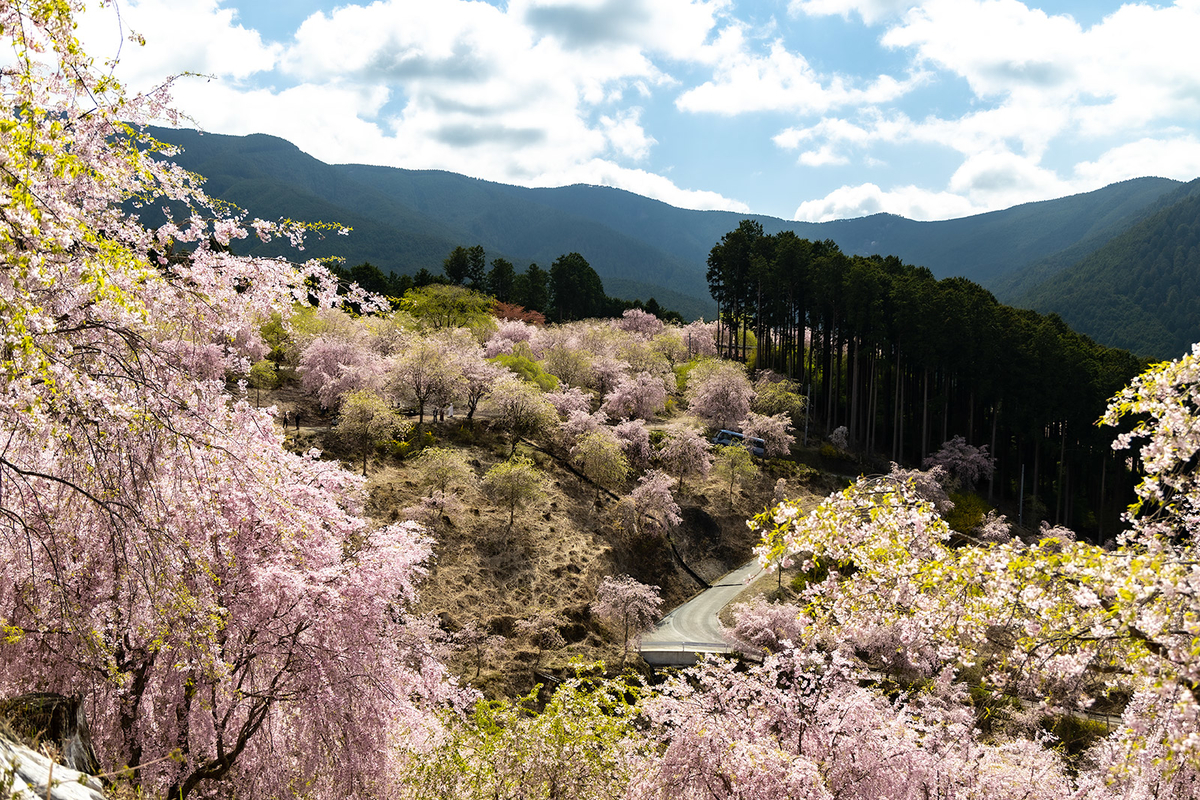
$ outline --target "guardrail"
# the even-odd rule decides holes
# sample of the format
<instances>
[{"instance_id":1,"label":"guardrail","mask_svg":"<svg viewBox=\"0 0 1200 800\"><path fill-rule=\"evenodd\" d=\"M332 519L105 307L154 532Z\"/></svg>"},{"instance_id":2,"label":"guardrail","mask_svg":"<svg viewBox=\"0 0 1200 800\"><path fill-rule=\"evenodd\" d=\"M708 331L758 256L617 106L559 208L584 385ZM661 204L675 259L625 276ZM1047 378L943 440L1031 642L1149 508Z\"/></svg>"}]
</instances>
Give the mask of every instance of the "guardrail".
<instances>
[{"instance_id":1,"label":"guardrail","mask_svg":"<svg viewBox=\"0 0 1200 800\"><path fill-rule=\"evenodd\" d=\"M650 666L683 666L696 663L701 655L709 653L727 654L736 652L736 649L725 643L686 641L678 642L657 642L643 644L639 649L641 656Z\"/></svg>"}]
</instances>

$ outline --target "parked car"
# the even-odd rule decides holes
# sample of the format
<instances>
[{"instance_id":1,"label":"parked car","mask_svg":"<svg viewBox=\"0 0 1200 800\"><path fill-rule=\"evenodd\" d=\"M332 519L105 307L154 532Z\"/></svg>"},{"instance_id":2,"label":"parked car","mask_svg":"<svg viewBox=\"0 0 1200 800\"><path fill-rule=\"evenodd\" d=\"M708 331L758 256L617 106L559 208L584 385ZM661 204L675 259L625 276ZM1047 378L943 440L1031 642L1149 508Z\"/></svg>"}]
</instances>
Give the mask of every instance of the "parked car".
<instances>
[{"instance_id":1,"label":"parked car","mask_svg":"<svg viewBox=\"0 0 1200 800\"><path fill-rule=\"evenodd\" d=\"M740 432L722 429L711 439L712 443L722 446L730 446L736 444L747 447L753 455L761 457L765 456L765 443L763 439L755 437L746 438L744 434Z\"/></svg>"}]
</instances>

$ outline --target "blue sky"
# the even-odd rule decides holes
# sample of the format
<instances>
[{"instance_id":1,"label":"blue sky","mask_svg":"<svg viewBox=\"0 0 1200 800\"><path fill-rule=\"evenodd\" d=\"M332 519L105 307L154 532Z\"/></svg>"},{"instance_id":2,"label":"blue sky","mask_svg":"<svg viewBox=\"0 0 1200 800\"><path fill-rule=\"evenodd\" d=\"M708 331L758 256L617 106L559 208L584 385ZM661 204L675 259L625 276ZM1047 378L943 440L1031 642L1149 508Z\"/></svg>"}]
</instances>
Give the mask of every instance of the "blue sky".
<instances>
[{"instance_id":1,"label":"blue sky","mask_svg":"<svg viewBox=\"0 0 1200 800\"><path fill-rule=\"evenodd\" d=\"M80 30L89 52L101 59L121 53L118 74L135 90L157 85L167 75L192 72L175 83L176 104L200 127L214 133L279 135L323 161L443 169L491 180L534 186L586 183L616 186L684 207L728 209L810 220L852 217L884 211L922 220L957 217L1080 192L1145 174L1190 180L1200 175L1200 0L1159 3L987 0L811 0L740 2L733 0L513 0L493 3L456 0L384 0L350 5L307 0L121 0L119 25L112 11L87 11ZM122 39L133 31L146 39L144 47Z\"/></svg>"}]
</instances>

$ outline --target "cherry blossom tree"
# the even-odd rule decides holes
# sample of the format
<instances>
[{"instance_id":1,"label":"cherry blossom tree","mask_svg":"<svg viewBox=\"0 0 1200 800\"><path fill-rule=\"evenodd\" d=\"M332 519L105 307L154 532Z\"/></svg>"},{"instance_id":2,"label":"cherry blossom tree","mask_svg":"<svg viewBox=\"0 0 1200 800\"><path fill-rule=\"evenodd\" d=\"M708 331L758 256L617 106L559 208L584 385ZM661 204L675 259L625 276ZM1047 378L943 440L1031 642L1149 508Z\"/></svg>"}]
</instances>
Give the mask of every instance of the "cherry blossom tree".
<instances>
[{"instance_id":1,"label":"cherry blossom tree","mask_svg":"<svg viewBox=\"0 0 1200 800\"><path fill-rule=\"evenodd\" d=\"M496 330L487 341L485 346L486 356L492 358L500 354L513 354L515 344L524 342L528 344L537 332L537 328L525 322L514 320L502 320L498 325Z\"/></svg>"},{"instance_id":2,"label":"cherry blossom tree","mask_svg":"<svg viewBox=\"0 0 1200 800\"><path fill-rule=\"evenodd\" d=\"M492 362L483 359L478 351L465 354L461 363L463 380L461 387L462 396L467 408L467 419L472 420L477 410L479 403L490 391L495 381L508 372L504 368Z\"/></svg>"},{"instance_id":3,"label":"cherry blossom tree","mask_svg":"<svg viewBox=\"0 0 1200 800\"><path fill-rule=\"evenodd\" d=\"M640 309L625 309L621 318L615 321L615 325L619 330L648 339L662 332L664 325L655 315Z\"/></svg>"},{"instance_id":4,"label":"cherry blossom tree","mask_svg":"<svg viewBox=\"0 0 1200 800\"><path fill-rule=\"evenodd\" d=\"M657 470L650 470L639 479L638 486L619 502L614 511L617 524L629 535L636 538L652 536L664 536L682 521L680 509L671 492L672 478Z\"/></svg>"},{"instance_id":5,"label":"cherry blossom tree","mask_svg":"<svg viewBox=\"0 0 1200 800\"><path fill-rule=\"evenodd\" d=\"M393 357L387 369L388 388L399 401L416 406L419 426L423 424L426 405L432 404L436 407L452 402L465 387L463 347L470 346L469 339L458 335L453 331L442 330L425 335L411 336L407 346Z\"/></svg>"},{"instance_id":6,"label":"cherry blossom tree","mask_svg":"<svg viewBox=\"0 0 1200 800\"><path fill-rule=\"evenodd\" d=\"M989 456L987 446L978 447L967 444L963 436L956 436L943 444L938 451L924 460L922 466L927 469L937 466L942 467L954 481L966 491L970 491L980 478L990 478L994 471L995 459Z\"/></svg>"},{"instance_id":7,"label":"cherry blossom tree","mask_svg":"<svg viewBox=\"0 0 1200 800\"><path fill-rule=\"evenodd\" d=\"M650 432L642 419L633 419L620 422L613 427L613 432L621 444L622 449L633 469L638 470L644 469L650 464L653 457L653 449L650 439Z\"/></svg>"},{"instance_id":8,"label":"cherry blossom tree","mask_svg":"<svg viewBox=\"0 0 1200 800\"><path fill-rule=\"evenodd\" d=\"M792 428L791 420L788 414L782 413L771 416L751 412L739 424L742 431L747 438L758 438L764 441L764 456L769 457L786 456L790 454L790 448L796 439L790 432Z\"/></svg>"},{"instance_id":9,"label":"cherry blossom tree","mask_svg":"<svg viewBox=\"0 0 1200 800\"><path fill-rule=\"evenodd\" d=\"M0 383L0 695L37 689L84 695L93 734L106 771L127 766L145 797L288 796L301 786L309 797L381 796L396 778L393 761L379 757L380 744L425 737L439 726L429 706L460 696L437 661L425 657L406 614L430 546L418 525L371 526L362 518L363 480L335 464L287 452L269 414L229 395L223 372L244 373L262 354L237 334L276 317L286 326L300 303L336 304L336 280L320 264L241 258L226 249L234 238L289 239L298 245L315 232L300 225L249 220L206 198L196 177L172 165L170 152L139 132L143 123L174 119L165 90L129 98L107 72L98 74L72 34L79 2L0 3L0 38L9 57L0 73L0 165L0 315L5 341ZM149 230L138 216L149 203L163 223ZM380 305L359 292L351 297L367 311Z\"/></svg>"},{"instance_id":10,"label":"cherry blossom tree","mask_svg":"<svg viewBox=\"0 0 1200 800\"><path fill-rule=\"evenodd\" d=\"M1113 399L1101 421L1108 425L1116 425L1125 417L1136 415L1138 419L1132 430L1119 435L1113 445L1114 450L1128 449L1140 440L1144 440L1139 453L1144 475L1136 488L1138 500L1134 507L1134 533L1142 537L1169 536L1177 539L1196 538L1196 529L1200 524L1200 478L1194 466L1200 443L1200 343L1196 343L1185 357L1158 365L1137 378Z\"/></svg>"},{"instance_id":11,"label":"cherry blossom tree","mask_svg":"<svg viewBox=\"0 0 1200 800\"><path fill-rule=\"evenodd\" d=\"M689 358L715 358L718 354L715 341L716 329L716 321L707 323L702 320L697 320L683 327L681 331L681 336L686 347Z\"/></svg>"},{"instance_id":12,"label":"cherry blossom tree","mask_svg":"<svg viewBox=\"0 0 1200 800\"><path fill-rule=\"evenodd\" d=\"M679 480L680 492L684 492L684 478L693 475L706 476L711 468L714 457L710 443L696 430L684 425L675 423L666 427L666 435L661 444L658 454L659 461L670 472L676 475Z\"/></svg>"},{"instance_id":13,"label":"cherry blossom tree","mask_svg":"<svg viewBox=\"0 0 1200 800\"><path fill-rule=\"evenodd\" d=\"M972 531L972 535L985 542L1003 543L1012 539L1012 526L1004 515L998 513L994 510L990 510L976 528Z\"/></svg>"},{"instance_id":14,"label":"cherry blossom tree","mask_svg":"<svg viewBox=\"0 0 1200 800\"><path fill-rule=\"evenodd\" d=\"M589 385L602 397L608 394L625 376L628 366L626 362L610 355L602 355L593 359L591 367L591 381Z\"/></svg>"},{"instance_id":15,"label":"cherry blossom tree","mask_svg":"<svg viewBox=\"0 0 1200 800\"><path fill-rule=\"evenodd\" d=\"M844 426L838 426L829 436L829 441L838 452L845 452L849 446L848 435L848 429Z\"/></svg>"},{"instance_id":16,"label":"cherry blossom tree","mask_svg":"<svg viewBox=\"0 0 1200 800\"><path fill-rule=\"evenodd\" d=\"M1073 787L1063 760L1053 751L1024 738L985 744L975 733L973 718L962 690L942 675L924 693L887 696L877 689L859 685L865 672L846 652L793 647L765 657L762 666L746 670L727 660L710 660L673 677L641 705L652 739L660 745L662 755L644 756L634 770L626 797L644 800L719 798L723 800L755 800L772 797L861 800L885 797L975 797L1046 800L1071 796Z\"/></svg>"},{"instance_id":17,"label":"cherry blossom tree","mask_svg":"<svg viewBox=\"0 0 1200 800\"><path fill-rule=\"evenodd\" d=\"M750 405L755 396L753 388L742 366L733 361L704 360L689 372L687 382L686 397L689 409L716 428L731 429L738 420L744 419L750 411Z\"/></svg>"},{"instance_id":18,"label":"cherry blossom tree","mask_svg":"<svg viewBox=\"0 0 1200 800\"><path fill-rule=\"evenodd\" d=\"M580 439L590 434L606 430L607 415L602 409L591 415L585 411L573 410L567 414L567 419L562 422L559 428L560 440L563 447L569 451L576 446Z\"/></svg>"},{"instance_id":19,"label":"cherry blossom tree","mask_svg":"<svg viewBox=\"0 0 1200 800\"><path fill-rule=\"evenodd\" d=\"M362 340L319 336L310 341L301 353L297 371L300 376L302 388L311 395L316 397L323 408L335 408L340 404L342 396L354 391L381 389L386 362Z\"/></svg>"},{"instance_id":20,"label":"cherry blossom tree","mask_svg":"<svg viewBox=\"0 0 1200 800\"><path fill-rule=\"evenodd\" d=\"M592 612L607 624L616 625L621 631L623 647L622 664L627 657L630 643L636 644L642 633L652 628L659 616L663 602L658 587L642 584L626 574L618 577L606 576L597 591L596 597L591 606Z\"/></svg>"},{"instance_id":21,"label":"cherry blossom tree","mask_svg":"<svg viewBox=\"0 0 1200 800\"><path fill-rule=\"evenodd\" d=\"M661 377L645 372L640 372L635 376L624 376L607 395L602 407L613 419L630 419L635 418L650 420L657 414L664 410L668 391Z\"/></svg>"},{"instance_id":22,"label":"cherry blossom tree","mask_svg":"<svg viewBox=\"0 0 1200 800\"><path fill-rule=\"evenodd\" d=\"M732 607L733 626L724 630L726 638L744 652L755 655L761 655L782 652L805 640L807 636L807 620L801 607L790 603L772 603L759 596L746 603L737 603Z\"/></svg>"},{"instance_id":23,"label":"cherry blossom tree","mask_svg":"<svg viewBox=\"0 0 1200 800\"><path fill-rule=\"evenodd\" d=\"M562 417L567 418L574 412L591 413L591 396L578 387L571 386L561 390L545 393L545 399L553 405L556 410Z\"/></svg>"}]
</instances>

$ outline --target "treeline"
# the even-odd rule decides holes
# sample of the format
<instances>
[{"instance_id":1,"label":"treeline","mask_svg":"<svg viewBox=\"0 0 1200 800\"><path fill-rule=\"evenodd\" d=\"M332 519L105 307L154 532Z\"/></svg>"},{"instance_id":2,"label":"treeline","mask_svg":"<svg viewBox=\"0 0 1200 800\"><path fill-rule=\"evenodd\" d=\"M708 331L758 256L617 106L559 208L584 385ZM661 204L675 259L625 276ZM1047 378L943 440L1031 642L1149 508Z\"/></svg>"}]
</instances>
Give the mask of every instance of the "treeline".
<instances>
[{"instance_id":1,"label":"treeline","mask_svg":"<svg viewBox=\"0 0 1200 800\"><path fill-rule=\"evenodd\" d=\"M1095 427L1108 399L1145 366L1128 351L1105 347L1071 330L1059 317L1001 305L987 290L964 278L935 279L929 270L905 264L894 256L847 256L831 241L807 241L788 231L766 236L758 223L745 220L710 250L707 281L719 308L718 349L723 353L790 376L807 389L815 418L829 430L845 425L851 442L863 452L902 463L920 462L955 434L992 450L998 465L988 493L994 499L1025 500L1025 524L1038 516L1101 536L1112 531L1115 518L1130 496L1131 482L1110 447L1115 432Z\"/></svg>"},{"instance_id":2,"label":"treeline","mask_svg":"<svg viewBox=\"0 0 1200 800\"><path fill-rule=\"evenodd\" d=\"M684 322L680 313L662 308L652 296L645 302L607 296L600 277L583 256L575 252L559 256L547 271L532 263L520 273L510 261L501 257L494 258L488 268L485 250L480 244L470 247L456 246L443 263L443 274L435 274L423 268L414 275L385 274L377 267L367 262L348 269L334 269L344 282L356 282L366 290L385 296L399 298L412 289L438 283L460 285L491 296L501 303L515 305L544 315L547 319L559 322L592 318L617 317L630 308L642 309L666 321Z\"/></svg>"}]
</instances>

